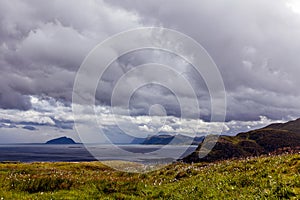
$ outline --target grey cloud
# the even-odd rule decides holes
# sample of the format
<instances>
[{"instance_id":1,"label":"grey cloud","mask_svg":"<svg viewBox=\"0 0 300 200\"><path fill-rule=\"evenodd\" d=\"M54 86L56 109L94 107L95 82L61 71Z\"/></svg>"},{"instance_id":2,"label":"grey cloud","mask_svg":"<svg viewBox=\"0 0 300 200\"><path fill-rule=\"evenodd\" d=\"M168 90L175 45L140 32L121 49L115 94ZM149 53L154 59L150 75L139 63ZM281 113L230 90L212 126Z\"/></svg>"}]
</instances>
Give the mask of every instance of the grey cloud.
<instances>
[{"instance_id":1,"label":"grey cloud","mask_svg":"<svg viewBox=\"0 0 300 200\"><path fill-rule=\"evenodd\" d=\"M0 123L0 128L16 128L16 125L15 124L5 123Z\"/></svg>"},{"instance_id":2,"label":"grey cloud","mask_svg":"<svg viewBox=\"0 0 300 200\"><path fill-rule=\"evenodd\" d=\"M119 59L112 63L103 75L99 83L96 96L100 104L111 105L111 99L112 93L116 92L115 87L123 75L134 73L130 70L141 65L149 63L157 63L168 66L185 79L194 90L195 94L198 98L201 109L201 117L206 120L209 120L210 116L210 101L207 87L204 81L194 68L179 57L175 55L159 50L139 50L123 55ZM117 85L123 89L117 94L115 93L117 106L129 107L130 111L130 114L135 116L140 115L148 115L150 107L155 104L161 104L166 110L168 115L180 117L183 110L193 113L193 109L189 107L194 97L187 92L187 86L175 76L170 83L172 87L178 89L179 93L175 94L171 87L164 85L158 85L164 81L159 81L157 85L150 82L146 86L136 88L130 99L124 99L130 88L132 88L135 83L138 84L142 78L142 80L151 80L154 75L156 80L163 80L166 78L166 74L147 71L143 70L139 74L133 75L132 79L128 78L124 80L131 81L131 83L125 82L120 83ZM179 100L181 100L181 105L179 105Z\"/></svg>"},{"instance_id":3,"label":"grey cloud","mask_svg":"<svg viewBox=\"0 0 300 200\"><path fill-rule=\"evenodd\" d=\"M170 0L165 1L157 0L145 2L137 1L126 1L112 0L113 4L132 11L138 12L145 22L149 22L166 27L175 29L184 33L194 38L205 47L218 66L222 74L228 94L228 120L238 119L245 120L258 119L262 113L274 119L278 119L285 118L289 115L296 117L300 114L300 91L298 87L300 83L298 79L300 58L297 54L300 48L300 37L299 33L300 23L300 19L299 14L293 13L286 5L287 1L280 0L275 2L270 0L256 1L249 0L245 1L232 0L226 1L221 0L187 1L183 2Z\"/></svg>"},{"instance_id":4,"label":"grey cloud","mask_svg":"<svg viewBox=\"0 0 300 200\"><path fill-rule=\"evenodd\" d=\"M37 0L31 1L0 1L0 108L26 110L33 108L28 95L49 96L69 104L71 100L73 83L76 71L87 53L97 44L113 34L127 29L145 25L157 25L178 30L192 37L205 47L218 66L223 77L228 97L228 110L227 120L258 120L261 114L273 119L286 118L290 116L299 116L300 112L299 68L300 58L297 54L300 48L300 17L293 13L285 5L286 1L280 0L275 2L270 0L255 1L221 0L185 1L163 0L143 1L114 0L106 1L75 1L52 1L42 2ZM102 78L96 96L98 104L110 105L112 91L118 79L134 66L153 61L171 66L182 73L191 83L198 97L201 110L201 118L209 121L210 115L210 101L205 82L194 73L193 69L174 56L155 52L135 52L116 61L105 74ZM147 114L150 105L157 102L163 104L167 102L166 108L169 115L180 116L178 105L172 95L160 88L149 92L141 90L136 93L131 103L133 116ZM66 121L61 127L71 128L72 124ZM180 85L175 81L174 85L180 89ZM155 74L159 78L164 78L161 74ZM186 97L186 103L190 98Z\"/></svg>"},{"instance_id":5,"label":"grey cloud","mask_svg":"<svg viewBox=\"0 0 300 200\"><path fill-rule=\"evenodd\" d=\"M0 93L0 104L2 108L8 109L12 109L27 110L31 108L31 104L28 96L24 96L20 93L13 91L9 90L2 90Z\"/></svg>"},{"instance_id":6,"label":"grey cloud","mask_svg":"<svg viewBox=\"0 0 300 200\"><path fill-rule=\"evenodd\" d=\"M0 107L7 109L16 109L27 110L31 108L30 101L28 101L28 95L48 96L68 102L71 101L72 90L74 78L77 70L87 53L97 44L111 35L127 29L139 26L138 17L126 10L114 8L108 4L102 1L89 0L89 2L83 1L52 1L50 2L13 0L8 2L0 1L0 68L1 72L0 77Z\"/></svg>"}]
</instances>

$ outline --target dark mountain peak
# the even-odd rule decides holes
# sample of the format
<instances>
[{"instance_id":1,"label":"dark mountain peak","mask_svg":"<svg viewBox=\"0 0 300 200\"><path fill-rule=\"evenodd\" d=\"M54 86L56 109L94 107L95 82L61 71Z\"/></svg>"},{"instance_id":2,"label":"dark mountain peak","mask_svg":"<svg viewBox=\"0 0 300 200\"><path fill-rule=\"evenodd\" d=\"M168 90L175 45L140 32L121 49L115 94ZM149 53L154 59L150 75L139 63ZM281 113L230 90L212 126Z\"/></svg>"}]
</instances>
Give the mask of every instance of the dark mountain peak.
<instances>
[{"instance_id":1,"label":"dark mountain peak","mask_svg":"<svg viewBox=\"0 0 300 200\"><path fill-rule=\"evenodd\" d=\"M65 136L63 137L62 137L50 140L45 143L47 144L76 144L76 142L72 139Z\"/></svg>"}]
</instances>

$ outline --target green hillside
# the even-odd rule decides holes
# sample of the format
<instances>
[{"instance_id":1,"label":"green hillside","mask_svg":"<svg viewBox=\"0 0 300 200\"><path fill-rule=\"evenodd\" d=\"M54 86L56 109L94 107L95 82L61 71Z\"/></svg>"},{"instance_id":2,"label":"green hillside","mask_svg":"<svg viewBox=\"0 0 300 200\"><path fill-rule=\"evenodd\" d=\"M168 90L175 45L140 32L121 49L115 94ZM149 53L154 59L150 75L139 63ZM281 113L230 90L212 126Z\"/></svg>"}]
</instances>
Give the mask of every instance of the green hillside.
<instances>
[{"instance_id":1,"label":"green hillside","mask_svg":"<svg viewBox=\"0 0 300 200\"><path fill-rule=\"evenodd\" d=\"M285 123L272 124L266 127L259 129L243 133L240 133L235 136L219 136L218 141L208 155L203 158L199 158L199 154L203 147L205 151L205 144L209 145L210 140L208 136L205 143L199 145L195 152L188 156L182 159L183 161L188 163L197 162L210 162L227 159L238 158L243 158L262 155L277 154L281 154L285 152L296 152L300 151L300 119L299 119Z\"/></svg>"},{"instance_id":2,"label":"green hillside","mask_svg":"<svg viewBox=\"0 0 300 200\"><path fill-rule=\"evenodd\" d=\"M173 164L157 171L145 174L135 174L116 171L98 162L82 163L19 163L15 164L11 163L4 163L0 164L0 199L248 199L300 199L300 154L295 154L291 155L287 155L263 157L240 160L230 160L211 163L186 164L182 163Z\"/></svg>"}]
</instances>

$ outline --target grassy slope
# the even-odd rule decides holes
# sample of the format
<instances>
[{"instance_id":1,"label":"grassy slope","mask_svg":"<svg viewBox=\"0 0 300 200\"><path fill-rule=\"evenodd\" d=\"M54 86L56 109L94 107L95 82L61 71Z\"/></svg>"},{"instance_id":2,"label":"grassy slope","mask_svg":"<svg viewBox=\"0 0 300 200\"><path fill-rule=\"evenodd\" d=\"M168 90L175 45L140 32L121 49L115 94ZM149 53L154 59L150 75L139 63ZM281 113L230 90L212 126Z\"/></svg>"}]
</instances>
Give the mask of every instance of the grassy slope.
<instances>
[{"instance_id":1,"label":"grassy slope","mask_svg":"<svg viewBox=\"0 0 300 200\"><path fill-rule=\"evenodd\" d=\"M204 158L199 158L199 153L202 148L202 145L205 150L205 145L211 146L211 140L208 138L206 138L208 143L199 145L195 152L183 158L183 161L188 163L195 162L211 162L228 159L248 157L271 154L280 154L283 152L298 152L300 149L300 133L296 133L285 130L266 128L262 128L264 129L260 129L238 134L235 136L219 136L218 141L213 148Z\"/></svg>"},{"instance_id":2,"label":"grassy slope","mask_svg":"<svg viewBox=\"0 0 300 200\"><path fill-rule=\"evenodd\" d=\"M132 174L113 170L97 162L85 163L42 163L20 164L0 164L0 199L35 199L93 199L97 198L106 199L152 199L156 198L171 199L206 199L210 198L217 199L270 199L287 198L300 199L300 154L288 155L256 158L243 160L222 161L217 163L207 164L202 163L196 164L172 164L160 170L145 174Z\"/></svg>"}]
</instances>

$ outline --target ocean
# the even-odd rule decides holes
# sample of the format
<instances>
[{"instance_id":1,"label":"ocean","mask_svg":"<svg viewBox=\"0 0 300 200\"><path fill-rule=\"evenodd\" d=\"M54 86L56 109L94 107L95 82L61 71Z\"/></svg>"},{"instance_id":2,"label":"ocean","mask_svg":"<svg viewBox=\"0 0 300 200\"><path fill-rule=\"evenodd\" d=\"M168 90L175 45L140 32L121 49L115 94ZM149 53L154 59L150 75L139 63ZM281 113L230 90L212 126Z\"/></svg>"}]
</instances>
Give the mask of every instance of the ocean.
<instances>
[{"instance_id":1,"label":"ocean","mask_svg":"<svg viewBox=\"0 0 300 200\"><path fill-rule=\"evenodd\" d=\"M120 145L114 146L102 144L100 145L92 144L87 146L90 151L82 144L61 145L43 144L2 144L0 147L0 162L12 161L21 162L71 162L94 161L98 160L102 161L113 160L120 160L137 162L145 164L158 163L170 163L191 153L198 147L194 145L189 146L185 145L164 146L160 145Z\"/></svg>"}]
</instances>

